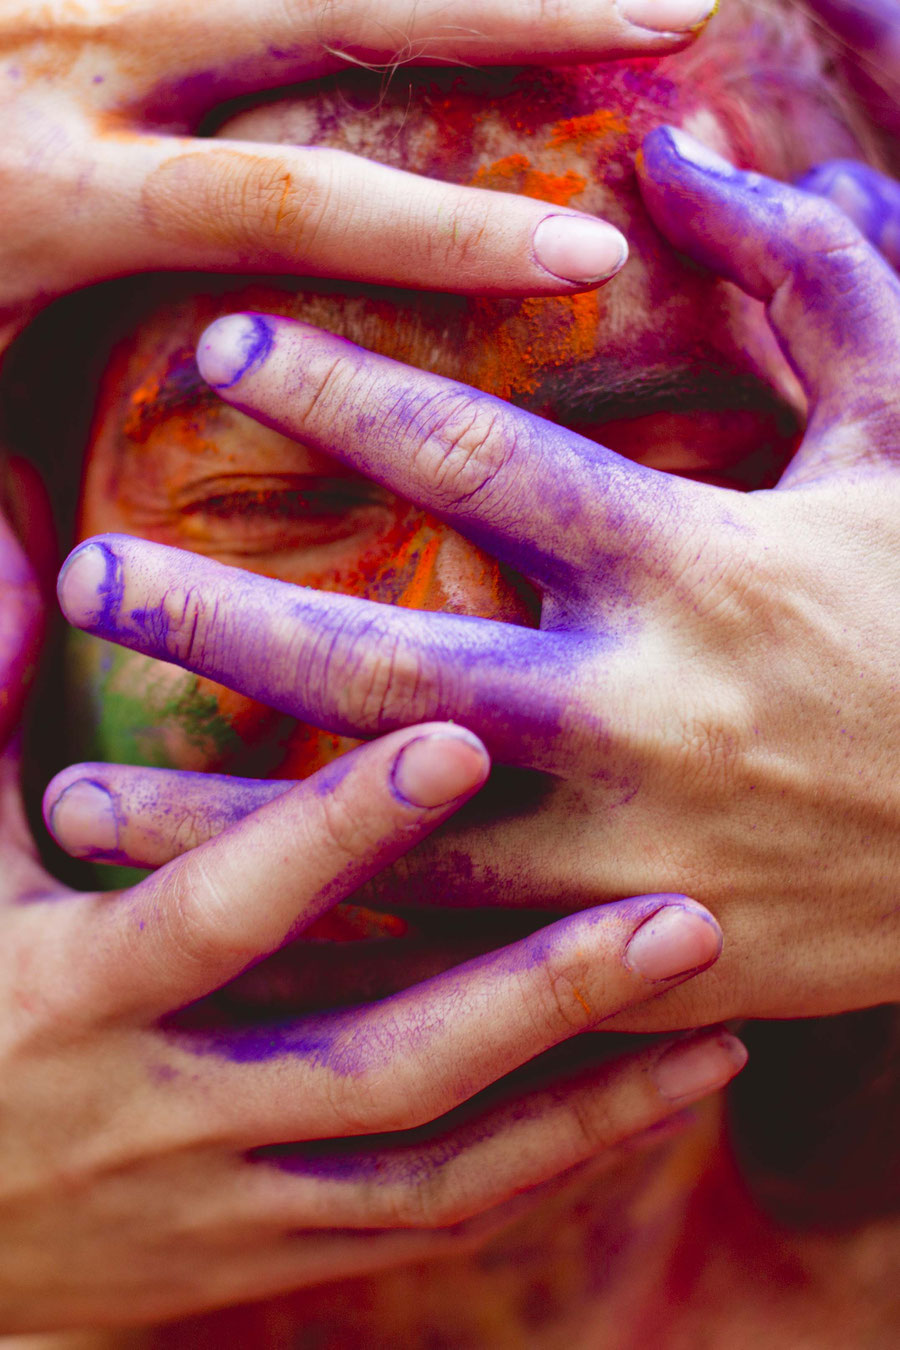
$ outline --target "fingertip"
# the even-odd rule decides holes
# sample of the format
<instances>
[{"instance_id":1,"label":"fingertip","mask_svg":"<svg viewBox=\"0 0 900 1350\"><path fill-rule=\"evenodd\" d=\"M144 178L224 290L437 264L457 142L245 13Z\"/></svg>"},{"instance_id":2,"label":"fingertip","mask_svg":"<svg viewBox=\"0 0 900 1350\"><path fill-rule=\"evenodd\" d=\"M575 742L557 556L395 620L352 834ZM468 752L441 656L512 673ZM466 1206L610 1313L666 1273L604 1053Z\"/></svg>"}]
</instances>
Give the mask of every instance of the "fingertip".
<instances>
[{"instance_id":1,"label":"fingertip","mask_svg":"<svg viewBox=\"0 0 900 1350\"><path fill-rule=\"evenodd\" d=\"M556 278L580 286L596 286L613 277L624 265L628 257L628 242L618 229L606 222L578 215L553 214L545 217L539 222L532 237L534 257L539 266Z\"/></svg>"},{"instance_id":2,"label":"fingertip","mask_svg":"<svg viewBox=\"0 0 900 1350\"><path fill-rule=\"evenodd\" d=\"M618 7L624 18L636 27L652 32L681 36L700 33L718 10L720 0L618 0Z\"/></svg>"},{"instance_id":3,"label":"fingertip","mask_svg":"<svg viewBox=\"0 0 900 1350\"><path fill-rule=\"evenodd\" d=\"M695 1100L724 1087L743 1069L748 1059L748 1053L744 1043L723 1027L712 1034L705 1033L687 1038L668 1048L653 1067L652 1075L660 1095L671 1102L686 1102Z\"/></svg>"},{"instance_id":4,"label":"fingertip","mask_svg":"<svg viewBox=\"0 0 900 1350\"><path fill-rule=\"evenodd\" d=\"M272 322L262 314L234 313L222 317L213 322L200 337L196 352L197 365L202 378L215 390L225 390L234 386L249 373L264 364L274 345L274 331Z\"/></svg>"},{"instance_id":5,"label":"fingertip","mask_svg":"<svg viewBox=\"0 0 900 1350\"><path fill-rule=\"evenodd\" d=\"M390 785L396 797L405 805L421 809L434 809L449 806L477 790L486 780L491 767L488 752L479 738L464 728L448 724L443 728L420 735L405 744L394 759L390 772Z\"/></svg>"},{"instance_id":6,"label":"fingertip","mask_svg":"<svg viewBox=\"0 0 900 1350\"><path fill-rule=\"evenodd\" d=\"M657 982L690 976L709 968L721 954L723 943L722 931L714 916L702 906L684 896L658 897L665 902L636 928L625 951L625 961L629 968L648 981Z\"/></svg>"},{"instance_id":7,"label":"fingertip","mask_svg":"<svg viewBox=\"0 0 900 1350\"><path fill-rule=\"evenodd\" d=\"M44 818L48 829L60 846L73 857L87 857L113 852L118 848L119 828L113 798L103 785L91 779L79 778L65 782L71 775L59 775L48 786L44 798Z\"/></svg>"},{"instance_id":8,"label":"fingertip","mask_svg":"<svg viewBox=\"0 0 900 1350\"><path fill-rule=\"evenodd\" d=\"M99 539L92 539L80 545L71 552L61 568L57 582L57 596L63 614L74 626L86 629L104 628L114 613L118 611L122 596L121 562L109 545Z\"/></svg>"}]
</instances>

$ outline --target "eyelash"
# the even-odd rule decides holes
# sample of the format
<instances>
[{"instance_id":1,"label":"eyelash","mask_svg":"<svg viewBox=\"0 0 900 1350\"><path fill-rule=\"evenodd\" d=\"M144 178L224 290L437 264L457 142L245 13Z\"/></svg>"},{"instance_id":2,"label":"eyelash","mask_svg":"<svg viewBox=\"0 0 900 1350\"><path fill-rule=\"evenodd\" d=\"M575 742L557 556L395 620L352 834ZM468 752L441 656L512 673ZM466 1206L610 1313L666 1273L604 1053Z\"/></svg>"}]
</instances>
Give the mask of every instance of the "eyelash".
<instances>
[{"instance_id":1,"label":"eyelash","mask_svg":"<svg viewBox=\"0 0 900 1350\"><path fill-rule=\"evenodd\" d=\"M246 553L313 547L348 538L364 527L374 510L383 510L387 503L387 494L375 484L353 477L310 477L264 483L248 481L246 486L236 486L234 482L206 485L206 492L180 506L181 514L203 526L210 539Z\"/></svg>"}]
</instances>

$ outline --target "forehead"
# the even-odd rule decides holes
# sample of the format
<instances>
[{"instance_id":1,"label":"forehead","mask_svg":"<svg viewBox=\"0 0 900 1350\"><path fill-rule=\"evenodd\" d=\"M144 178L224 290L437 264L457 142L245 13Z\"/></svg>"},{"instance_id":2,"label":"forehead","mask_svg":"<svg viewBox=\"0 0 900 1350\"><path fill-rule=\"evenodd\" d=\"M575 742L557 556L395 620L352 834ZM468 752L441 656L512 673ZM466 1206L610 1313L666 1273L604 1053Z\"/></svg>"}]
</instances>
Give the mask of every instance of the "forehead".
<instances>
[{"instance_id":1,"label":"forehead","mask_svg":"<svg viewBox=\"0 0 900 1350\"><path fill-rule=\"evenodd\" d=\"M598 209L590 193L597 186L615 190L627 176L644 134L662 121L680 124L742 164L788 179L826 155L860 153L859 129L837 83L826 38L797 0L730 0L696 45L670 57L555 69L425 70L399 66L387 72L348 71L288 98L278 98L230 119L221 129L229 138L336 147L437 178L540 195L560 203L577 196L579 208ZM557 183L541 163L572 165ZM511 146L524 158L510 162Z\"/></svg>"}]
</instances>

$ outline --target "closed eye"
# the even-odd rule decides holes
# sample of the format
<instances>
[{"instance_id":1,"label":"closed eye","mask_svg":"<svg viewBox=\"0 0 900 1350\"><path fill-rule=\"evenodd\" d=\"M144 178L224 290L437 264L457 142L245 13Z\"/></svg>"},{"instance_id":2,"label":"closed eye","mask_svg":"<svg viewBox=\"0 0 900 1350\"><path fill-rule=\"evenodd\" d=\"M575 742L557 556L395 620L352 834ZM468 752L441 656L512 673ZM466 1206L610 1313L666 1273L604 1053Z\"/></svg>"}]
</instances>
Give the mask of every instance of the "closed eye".
<instances>
[{"instance_id":1,"label":"closed eye","mask_svg":"<svg viewBox=\"0 0 900 1350\"><path fill-rule=\"evenodd\" d=\"M210 479L182 493L178 508L188 535L212 548L218 547L246 555L325 545L350 538L383 522L391 497L379 486L356 476L272 475L245 474Z\"/></svg>"}]
</instances>

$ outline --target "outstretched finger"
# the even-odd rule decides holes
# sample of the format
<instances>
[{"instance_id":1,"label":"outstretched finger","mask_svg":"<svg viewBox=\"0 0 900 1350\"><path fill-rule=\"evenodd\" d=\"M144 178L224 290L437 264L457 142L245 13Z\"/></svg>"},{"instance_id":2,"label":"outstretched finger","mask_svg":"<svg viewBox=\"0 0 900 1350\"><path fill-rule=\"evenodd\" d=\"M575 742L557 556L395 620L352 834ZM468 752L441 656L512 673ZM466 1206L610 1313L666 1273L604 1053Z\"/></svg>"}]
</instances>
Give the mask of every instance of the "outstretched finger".
<instances>
[{"instance_id":1,"label":"outstretched finger","mask_svg":"<svg viewBox=\"0 0 900 1350\"><path fill-rule=\"evenodd\" d=\"M896 270L900 271L900 183L861 161L851 160L833 160L814 167L797 182L798 187L827 199L835 204L852 220L871 243L880 251Z\"/></svg>"},{"instance_id":2,"label":"outstretched finger","mask_svg":"<svg viewBox=\"0 0 900 1350\"><path fill-rule=\"evenodd\" d=\"M387 1132L416 1127L433 1121L545 1051L602 1022L618 1009L644 1002L714 963L722 947L721 929L707 910L682 895L649 895L579 913L374 1004L318 1014L283 1023L224 1030L170 1029L170 1066L197 1084L196 1095L185 1095L183 1129L190 1138L206 1119L218 1119L236 1146Z\"/></svg>"},{"instance_id":3,"label":"outstretched finger","mask_svg":"<svg viewBox=\"0 0 900 1350\"><path fill-rule=\"evenodd\" d=\"M581 1071L577 1076L511 1100L453 1128L450 1123L427 1142L407 1142L401 1135L335 1151L334 1145L290 1148L261 1155L268 1165L243 1175L241 1204L249 1213L279 1219L290 1227L437 1228L460 1223L669 1120L692 1102L724 1086L741 1070L747 1053L736 1037L721 1029L660 1045Z\"/></svg>"},{"instance_id":4,"label":"outstretched finger","mask_svg":"<svg viewBox=\"0 0 900 1350\"><path fill-rule=\"evenodd\" d=\"M644 468L596 444L499 399L429 372L415 369L300 322L259 314L232 314L216 321L202 334L196 354L200 373L225 400L288 436L338 458L450 522L492 554L543 585L573 592L589 569L601 566L599 538L608 537L611 567L652 517L655 531L685 495L680 481Z\"/></svg>"},{"instance_id":5,"label":"outstretched finger","mask_svg":"<svg viewBox=\"0 0 900 1350\"><path fill-rule=\"evenodd\" d=\"M577 645L531 629L465 616L415 611L279 582L187 552L127 536L104 535L78 546L59 576L59 601L68 620L91 633L208 677L280 711L339 734L368 735L434 718L451 719L490 734L492 751L508 760L531 762L563 715L571 667L579 660ZM534 699L534 668L541 668L542 700Z\"/></svg>"},{"instance_id":6,"label":"outstretched finger","mask_svg":"<svg viewBox=\"0 0 900 1350\"><path fill-rule=\"evenodd\" d=\"M121 27L130 51L142 51L144 78L151 80L143 105L164 119L175 108L203 111L210 102L315 78L353 63L389 67L408 64L506 64L581 62L627 55L655 55L678 49L698 33L715 8L712 0L558 0L552 7L535 0L433 0L380 0L379 4L287 5L279 0L256 0L251 12L234 0L210 0L199 15L196 7L158 0L123 13ZM115 17L106 27L115 38ZM157 39L165 31L165 44Z\"/></svg>"},{"instance_id":7,"label":"outstretched finger","mask_svg":"<svg viewBox=\"0 0 900 1350\"><path fill-rule=\"evenodd\" d=\"M377 163L332 147L278 146L252 142L120 134L114 139L98 137L90 186L91 230L70 240L68 270L95 278L158 270L317 275L409 287L487 295L550 295L594 288L617 273L627 258L627 242L615 227L595 217L527 197L447 183ZM378 239L378 248L360 247L360 240ZM58 170L64 176L75 171L64 163Z\"/></svg>"},{"instance_id":8,"label":"outstretched finger","mask_svg":"<svg viewBox=\"0 0 900 1350\"><path fill-rule=\"evenodd\" d=\"M157 868L216 836L262 806L293 789L292 781L249 779L209 773L160 769L97 762L72 765L55 776L45 790L43 804L45 822L59 845L73 857L142 868Z\"/></svg>"},{"instance_id":9,"label":"outstretched finger","mask_svg":"<svg viewBox=\"0 0 900 1350\"><path fill-rule=\"evenodd\" d=\"M899 398L892 360L900 344L900 280L844 213L836 207L794 187L739 170L682 131L658 127L644 142L640 176L643 197L657 226L680 249L765 302L774 331L811 399L809 432L787 476L829 456L829 433L850 430L858 458L895 457Z\"/></svg>"},{"instance_id":10,"label":"outstretched finger","mask_svg":"<svg viewBox=\"0 0 900 1350\"><path fill-rule=\"evenodd\" d=\"M207 843L157 872L126 894L87 901L69 929L67 958L80 972L80 986L93 1011L104 1008L157 1016L209 993L290 939L412 846L445 819L483 783L488 771L488 758L479 740L459 727L434 724L404 730L349 753Z\"/></svg>"}]
</instances>

